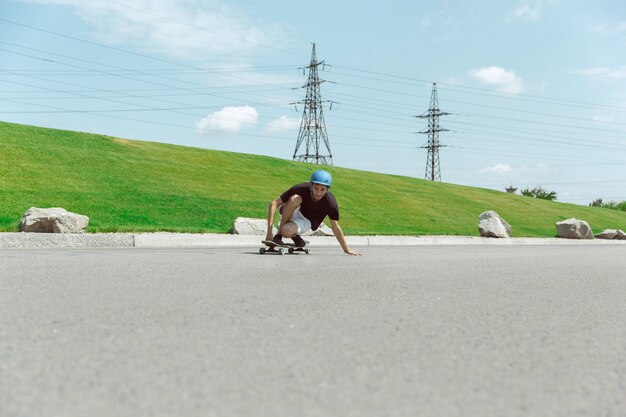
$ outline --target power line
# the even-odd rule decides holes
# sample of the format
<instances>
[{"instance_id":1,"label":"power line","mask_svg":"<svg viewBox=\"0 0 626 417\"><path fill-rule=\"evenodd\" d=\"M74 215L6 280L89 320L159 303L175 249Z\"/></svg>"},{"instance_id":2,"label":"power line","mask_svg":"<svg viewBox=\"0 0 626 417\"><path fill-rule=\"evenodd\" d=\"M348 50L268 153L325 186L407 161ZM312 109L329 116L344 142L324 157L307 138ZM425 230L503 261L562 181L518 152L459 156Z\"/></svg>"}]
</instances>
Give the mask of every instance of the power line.
<instances>
[{"instance_id":1,"label":"power line","mask_svg":"<svg viewBox=\"0 0 626 417\"><path fill-rule=\"evenodd\" d=\"M471 126L477 127L481 129L487 129L490 131L503 132L512 132L535 136L560 139L571 139L571 137L574 133L568 133L568 137L561 136L552 134L553 133L541 130L529 129L530 128L522 129L509 128L498 126L488 126L461 120L450 120L449 123L454 125ZM597 143L613 145L611 143L595 139ZM586 135L582 140L588 142L591 135ZM623 136L616 135L618 136L610 136L616 139L622 139ZM478 133L485 132L481 130L476 132ZM608 136L603 134L603 137L610 137Z\"/></svg>"},{"instance_id":2,"label":"power line","mask_svg":"<svg viewBox=\"0 0 626 417\"><path fill-rule=\"evenodd\" d=\"M175 19L142 9L131 6L111 0L105 0L106 2L130 9L160 18L164 20L170 21L199 30L214 34L241 42L248 43L258 46L300 57L302 55L282 49L256 41L252 41L244 38L235 37L222 33L218 32L202 27L194 25Z\"/></svg>"},{"instance_id":3,"label":"power line","mask_svg":"<svg viewBox=\"0 0 626 417\"><path fill-rule=\"evenodd\" d=\"M203 71L209 73L216 73L223 76L235 79L247 81L253 81L247 78L241 77L209 70L204 68L185 64L170 60L136 52L121 48L103 44L56 32L47 30L31 25L21 23L0 17L0 21L37 31L69 39L83 43L108 49L123 53L141 57L182 67ZM262 83L266 85L273 85L270 83Z\"/></svg>"},{"instance_id":4,"label":"power line","mask_svg":"<svg viewBox=\"0 0 626 417\"><path fill-rule=\"evenodd\" d=\"M104 110L95 110L91 111L81 110L73 110L69 109L59 110L53 111L60 113L83 113L106 112L119 112L142 111L167 111L176 110L180 108L165 108L145 107L141 109L126 109ZM352 137L351 136L337 135L337 137L342 137L352 139L356 139L374 142L385 143L403 143L401 142L377 139L367 139ZM181 113L190 115L198 117L204 117L204 115L194 114L182 112ZM35 112L22 112L12 111L6 113L40 113L39 111ZM240 123L257 126L259 125L255 123L245 122ZM20 102L23 104L27 104L32 105L32 103L28 103ZM260 105L263 103L253 103L256 105ZM190 106L186 108L197 108ZM22 85L30 85L26 84L20 83ZM79 98L84 98L84 96L80 96Z\"/></svg>"},{"instance_id":5,"label":"power line","mask_svg":"<svg viewBox=\"0 0 626 417\"><path fill-rule=\"evenodd\" d=\"M517 138L522 139L522 143L537 142L547 146L550 144L562 144L566 146L584 147L588 149L603 150L622 150L616 145L610 144L606 142L601 142L609 146L597 146L589 142L574 143L571 139L575 136L586 134L586 132L578 132L579 128L582 130L594 131L598 130L587 126L577 126L574 124L564 124L556 123L552 126L548 125L546 121L537 121L507 118L501 118L473 112L454 111L455 113L472 117L488 117L493 120L513 121L516 123L510 123L505 127L488 126L482 123L476 123L471 125L479 128L474 130L466 129L482 135L489 135L503 139L513 139ZM333 115L334 119L338 120L361 121L360 126L351 129L366 131L373 131L361 123L376 124L380 132L382 126L393 126L397 129L406 126L408 135L410 128L408 115L387 107L380 107L376 105L385 102L393 104L397 107L399 103L391 100L373 99L368 99L376 103L365 107L354 104L355 100L349 100L353 103L346 105L345 112L341 112L337 115ZM135 81L146 82L147 77L171 75L200 74L208 72L215 74L224 75L225 70L220 72L216 69L210 69L183 65L175 62L174 64L183 66L186 69L165 69L133 70L124 68L120 68L107 71L88 69L80 70L76 73L95 74L100 73L104 75L114 76L119 75L129 75L142 78ZM534 96L530 96L526 99L518 97L509 97L498 94L495 91L486 89L475 89L467 91L461 91L466 86L455 86L445 90L469 94L473 97L477 95L482 95L491 97L504 98L508 100L517 100L516 103L520 103L526 101L536 101L532 97L538 100L545 100ZM353 136L349 136L333 135L335 136L348 139L355 139L355 141L345 142L335 142L342 145L387 147L392 148L389 144L399 144L404 145L404 142L379 139L373 139L357 138ZM146 106L145 109L132 109L102 110L94 109L91 113L116 111L123 112L152 111L189 110L196 108L204 108L191 106L185 103L178 103L175 101L171 101L172 106L166 106L162 105L150 107ZM505 132L509 131L531 136L550 137L556 138L556 136L549 130L540 128L545 127L555 128L561 131L565 129L573 129L577 130L570 133L566 133L568 141L559 142L534 138L525 138L509 134L505 135L501 135L495 132ZM571 116L561 116L554 114L539 113L520 110L510 109L494 106L482 105L478 103L470 103L462 101L458 101L459 104L469 105L478 107L496 109L527 114L573 120L578 119ZM207 89L216 87L180 88L173 88L161 91L188 92L190 96L200 94ZM249 95L250 90L244 91L234 91L230 90L225 94L230 97L219 96L215 95L215 97L225 98L229 100L237 100L239 99L231 96L236 93L241 93ZM414 78L395 76L388 74L380 77L386 76L401 77L394 80L395 81L405 78L407 82L396 82L397 85L410 85L414 86ZM98 90L92 89L83 92L88 94L93 99L99 99L98 94L106 94L106 90ZM379 91L396 95L402 94L414 98L415 94L407 94L405 88L404 92L387 89L378 89ZM604 138L610 135L621 135L620 138L623 138L623 134L617 131L606 129L602 130ZM529 128L523 128L514 129L515 124L525 123L533 126L537 126L537 130L532 130ZM28 76L31 72L15 70L13 72L13 76ZM347 114L354 113L358 113L362 119L343 117L341 113ZM32 74L41 76L48 74L56 76L61 72L54 72L49 73L32 71ZM470 126L468 123L461 120L450 120L450 123L459 124L463 126ZM250 103L255 105L275 107L281 107L270 103ZM64 89L57 89L49 93L65 94ZM262 83L258 87L269 86L279 86L279 84ZM268 66L267 71L280 70L277 66ZM278 91L286 91L285 84L280 84ZM124 93L128 94L131 90L126 89L124 90L117 90L118 93ZM268 94L256 94L257 97L269 98ZM358 87L370 91L376 91L375 89L362 86ZM364 73L377 74L384 74L371 71L364 70ZM80 108L77 112L89 113L89 111ZM83 99L87 97L76 96L67 98ZM582 102L573 102L578 103L576 107L589 108L581 105ZM352 78L358 78L351 74L350 68L347 75ZM145 96L136 95L131 97L145 99ZM382 78L369 77L365 79L381 80ZM238 70L232 68L229 72L236 74ZM57 110L57 112L74 112L74 110L65 110L61 111ZM342 95L338 93L337 97L345 97L350 95ZM589 103L585 103L586 105L601 106L596 104ZM163 62L173 63L171 61L157 59ZM108 94L116 94L112 90L108 90ZM542 154L542 156L552 159L549 155ZM188 80L184 80L187 85L192 84ZM251 125L261 126L260 124L252 123L248 123ZM509 154L522 155L519 153L509 152ZM383 130L388 133L392 132L391 128L388 130ZM405 146L398 146L399 149L405 149ZM394 130L399 136L402 132ZM144 56L146 55L134 53L134 55ZM365 109L370 111L359 111L359 109ZM613 125L623 125L619 123L613 123ZM134 106L139 106L133 103L128 103ZM460 152L470 152L463 149ZM107 64L95 63L98 65L105 65ZM339 71L340 75L346 71ZM441 87L446 83L439 83ZM23 103L29 105L35 105L31 103ZM342 127L342 126L333 124L333 126ZM499 141L503 143L508 143L503 140ZM262 93L265 91L257 91L257 93ZM361 141L366 141L369 143L361 143ZM6 19L0 19L0 21L6 21ZM58 81L48 80L50 82L56 82ZM345 86L349 86L349 84L341 84ZM37 85L32 88L40 88ZM238 90L241 87L233 87ZM128 95L122 97L130 98ZM565 139L564 135L559 137ZM109 47L105 45L98 45L100 46ZM203 84L195 83L199 86ZM487 90L491 94L486 94ZM615 111L625 111L623 109ZM197 116L190 113L188 115ZM183 101L192 101L190 100L180 100ZM32 101L37 98L31 98ZM610 146L616 146L612 149ZM176 80L177 83L182 81ZM382 80L388 82L390 80ZM153 89L152 91L160 91ZM359 96L351 96L354 98ZM165 103L169 101L161 101ZM399 117L392 117L395 115ZM381 145L374 145L377 143ZM541 154L534 154L538 156Z\"/></svg>"},{"instance_id":6,"label":"power line","mask_svg":"<svg viewBox=\"0 0 626 417\"><path fill-rule=\"evenodd\" d=\"M103 98L86 94L78 93L70 93L73 95L83 98L94 99L109 102L121 104L125 104L134 106L139 107L143 109L150 110L154 110L154 108L121 100ZM22 83L12 81L13 84L26 86L39 88L51 91L59 92L61 91L56 89L45 87L37 86L30 84ZM194 116L194 117L198 115L196 115L176 110L171 110L172 112ZM27 76L30 78L40 79L46 81L52 81L47 79L41 77L33 76ZM68 85L77 86L76 84L56 81L53 81L59 83ZM6 73L11 74L11 72L4 70L0 70L0 73ZM169 102L171 101L163 100L159 100L157 101ZM172 103L180 104L182 103L170 102ZM1 81L8 82L5 80L0 80Z\"/></svg>"},{"instance_id":7,"label":"power line","mask_svg":"<svg viewBox=\"0 0 626 417\"><path fill-rule=\"evenodd\" d=\"M462 153L471 153L483 155L488 154L499 156L511 156L532 157L536 160L542 160L553 161L557 160L562 161L587 162L596 162L601 166L605 164L624 166L624 161L615 161L604 159L592 159L588 157L580 158L563 157L558 155L550 155L519 151L508 151L504 150L479 148L475 147L468 149L458 146L456 147L451 147L451 152L458 151ZM584 164L588 166L592 164Z\"/></svg>"},{"instance_id":8,"label":"power line","mask_svg":"<svg viewBox=\"0 0 626 417\"><path fill-rule=\"evenodd\" d=\"M369 113L369 115L375 115L373 113ZM603 129L606 131L609 131L605 129ZM104 71L99 71L102 72ZM133 71L136 72L138 71ZM144 81L146 80L141 80ZM32 49L32 48L31 47L31 49ZM97 71L97 70L96 69L96 71ZM189 90L189 89L188 88L188 90ZM530 123L530 122L529 121L529 123Z\"/></svg>"},{"instance_id":9,"label":"power line","mask_svg":"<svg viewBox=\"0 0 626 417\"><path fill-rule=\"evenodd\" d=\"M528 142L536 142L541 145L562 147L564 145L574 147L578 147L596 150L605 150L613 152L616 151L626 151L626 145L620 147L620 145L616 145L612 147L608 146L602 146L580 143L575 143L564 141L547 140L542 138L531 138L519 136L509 135L504 136L497 133L472 130L467 130L467 132L477 134L481 136L480 141L486 141L515 144L519 145ZM498 140L494 139L491 140L481 137L486 135L499 138ZM501 140L503 139L512 139L512 141ZM521 139L522 141L516 140L514 139Z\"/></svg>"},{"instance_id":10,"label":"power line","mask_svg":"<svg viewBox=\"0 0 626 417\"><path fill-rule=\"evenodd\" d=\"M120 116L116 116L102 113L102 112L89 113L100 117L112 118L114 119L131 121L160 126L165 126L178 128L186 130L191 130L196 131L199 129L188 126L164 122L159 122L148 120L137 119ZM34 105L41 107L62 111L71 111L74 109L68 109L56 106L49 106L40 104L26 103L15 100L11 100L11 101L19 104ZM254 137L267 138L284 141L289 140L285 138L270 135L252 134L247 135ZM211 129L207 128L203 130L219 133L223 133L223 131L216 129Z\"/></svg>"},{"instance_id":11,"label":"power line","mask_svg":"<svg viewBox=\"0 0 626 417\"><path fill-rule=\"evenodd\" d=\"M489 114L471 113L454 110L454 114L465 116L472 116L488 118L495 120L516 121L523 123L534 124L548 126L563 127L574 129L579 129L616 133L623 135L623 132L595 127L582 126L578 125L572 125L560 123L554 123L543 121L539 121L527 120ZM399 94L408 96L412 96L411 94L403 92L395 92L388 90L368 88L354 85L349 86L384 92ZM499 107L455 101L459 103L480 107L502 109ZM567 116L561 116L550 114L543 114L546 116L557 117L581 121L583 119ZM520 111L513 109L504 108L503 110L515 111L515 112L531 114L541 114L536 112ZM403 113L386 110L380 110L379 113L387 113L391 114L402 115ZM626 123L610 122L609 124L624 126L626 126ZM371 110L372 106L365 107L356 105L351 105L351 107L359 108L367 108ZM376 115L378 114L370 111L369 115ZM377 99L376 101L382 101ZM451 102L455 102L453 99ZM397 120L399 118L393 118Z\"/></svg>"},{"instance_id":12,"label":"power line","mask_svg":"<svg viewBox=\"0 0 626 417\"><path fill-rule=\"evenodd\" d=\"M570 107L574 105L586 108L597 108L606 109L619 112L626 112L626 107L614 106L559 98L543 97L527 94L520 93L513 95L492 90L486 88L474 87L442 82L437 83L457 92L469 93L463 90L473 91L472 94L487 95L487 96L519 101L524 100L536 102L546 102ZM408 82L403 82L387 80L372 77L358 76L359 78L370 79L392 83L414 86L415 83L429 84L431 81L416 78L384 73L349 67L333 64L333 68L345 69L356 72L361 72L384 76L389 78L402 80Z\"/></svg>"},{"instance_id":13,"label":"power line","mask_svg":"<svg viewBox=\"0 0 626 417\"><path fill-rule=\"evenodd\" d=\"M542 97L525 94L519 94L514 97L496 92L485 88L471 87L441 82L438 84L447 86L451 88L466 89L487 92L491 96L509 99L519 99L523 97L534 100L557 102L563 105L568 105L577 104L590 107L609 109L616 111L626 112L626 108L576 101ZM94 45L159 61L207 72L215 72L204 68L195 67L168 60L147 55L86 40L55 32L50 31L33 26L17 22L2 18L0 18L0 21L16 25L51 34ZM414 82L430 83L430 81L414 78L355 68L339 66L334 67L346 69L350 71L361 72L409 81L412 84L404 83L406 85L413 85ZM108 0L109 2L117 4L121 6L133 8L119 3ZM147 13L151 13L141 9L136 9ZM206 28L195 27L204 31ZM282 50L284 52L293 53Z\"/></svg>"},{"instance_id":14,"label":"power line","mask_svg":"<svg viewBox=\"0 0 626 417\"><path fill-rule=\"evenodd\" d=\"M146 107L145 109L148 110L156 110L161 111L167 109L161 108ZM62 111L57 111L60 112L84 112L86 111L64 110ZM81 99L85 98L84 94L77 97ZM377 140L375 141L384 142L390 142L388 141ZM118 111L133 111L131 110L115 110ZM178 108L168 108L171 110L175 110ZM204 115L194 115L197 116L201 117ZM53 90L53 91L57 92L61 90ZM344 118L350 120L356 120L354 119ZM41 113L38 111L36 112L32 112L35 113ZM254 103L258 105L262 103ZM27 112L19 112L22 113L29 113ZM187 107L191 109L192 106ZM593 145L589 147L594 148ZM15 112L9 112L12 113L17 113ZM600 149L601 148L597 147L596 148ZM178 103L176 102L171 102L174 103ZM88 97L92 97L94 96L90 96ZM509 130L511 129L507 129L505 130ZM197 107L200 108L202 107ZM255 125L257 124L252 124ZM368 129L363 129L366 130ZM563 143L566 144L568 143Z\"/></svg>"},{"instance_id":15,"label":"power line","mask_svg":"<svg viewBox=\"0 0 626 417\"><path fill-rule=\"evenodd\" d=\"M117 77L164 87L173 88L185 91L197 91L193 89L182 87L177 87L167 84L159 83L154 81L144 80L110 71L106 71L98 69L88 68L64 62L57 61L41 57L8 50L0 49L0 51L6 52L23 56L33 59L40 60L72 68L91 71L105 75L109 75ZM136 74L147 75L157 78L161 78L166 80L180 82L180 80L169 77L165 77L161 75L150 74L146 74L141 70L130 70L112 65L72 57L65 55L53 53L37 49L20 46L17 46L24 49L31 50L65 58L111 68L118 70L130 71ZM206 88L206 85L200 83L188 81L183 81L188 84L194 84ZM288 88L280 84L279 88L282 89L287 90ZM261 86L267 86L267 83L262 83ZM25 76L27 75L21 74L19 74Z\"/></svg>"}]
</instances>

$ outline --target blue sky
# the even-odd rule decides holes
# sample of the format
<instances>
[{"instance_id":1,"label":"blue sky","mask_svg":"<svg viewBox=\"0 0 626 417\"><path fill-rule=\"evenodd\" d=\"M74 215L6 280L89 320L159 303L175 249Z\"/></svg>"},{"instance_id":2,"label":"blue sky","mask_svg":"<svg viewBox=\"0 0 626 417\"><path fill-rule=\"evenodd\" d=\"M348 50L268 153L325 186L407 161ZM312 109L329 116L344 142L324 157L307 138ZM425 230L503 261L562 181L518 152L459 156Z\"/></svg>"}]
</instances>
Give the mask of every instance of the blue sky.
<instances>
[{"instance_id":1,"label":"blue sky","mask_svg":"<svg viewBox=\"0 0 626 417\"><path fill-rule=\"evenodd\" d=\"M433 82L437 82L440 110L453 114L440 118L441 127L451 130L440 134L442 181L501 190L512 184L520 188L540 186L557 192L559 201L586 205L596 198L626 201L626 3L619 1L461 1L417 2L413 1L341 2L182 0L1 0L0 5L0 120L131 138L292 159L303 109L290 104L304 99L302 67L309 64L312 42L316 42L318 59L328 64L320 74L322 97L335 103L323 110L335 166L424 178L427 136L413 133L426 128L426 121L413 117L427 111Z\"/></svg>"}]
</instances>

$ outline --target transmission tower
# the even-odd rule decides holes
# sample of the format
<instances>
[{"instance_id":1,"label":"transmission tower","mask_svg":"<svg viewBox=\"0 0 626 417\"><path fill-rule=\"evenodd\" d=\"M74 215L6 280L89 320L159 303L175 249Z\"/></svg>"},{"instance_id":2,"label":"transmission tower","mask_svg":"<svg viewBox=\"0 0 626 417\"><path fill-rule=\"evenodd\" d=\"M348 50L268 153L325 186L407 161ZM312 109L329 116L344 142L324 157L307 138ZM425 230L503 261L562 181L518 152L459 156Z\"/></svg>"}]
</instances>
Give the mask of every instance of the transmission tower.
<instances>
[{"instance_id":1,"label":"transmission tower","mask_svg":"<svg viewBox=\"0 0 626 417\"><path fill-rule=\"evenodd\" d=\"M308 69L308 81L302 88L307 87L305 100L296 103L304 105L304 109L299 132L295 149L293 159L302 162L309 162L318 164L333 165L332 157L323 114L323 109L319 85L326 80L320 80L318 74L318 66L324 65L324 61L317 62L315 44L313 42L311 60L309 66L303 69ZM321 146L325 147L326 151L320 150ZM320 153L322 151L328 154Z\"/></svg>"},{"instance_id":2,"label":"transmission tower","mask_svg":"<svg viewBox=\"0 0 626 417\"><path fill-rule=\"evenodd\" d=\"M429 110L425 113L414 117L428 119L428 128L417 133L424 134L428 134L428 143L420 147L428 150L425 174L425 179L433 181L441 181L439 154L439 148L447 146L439 144L439 132L449 130L439 127L439 117L452 114L451 113L441 112L439 108L436 83L433 83L433 87L431 97Z\"/></svg>"}]
</instances>

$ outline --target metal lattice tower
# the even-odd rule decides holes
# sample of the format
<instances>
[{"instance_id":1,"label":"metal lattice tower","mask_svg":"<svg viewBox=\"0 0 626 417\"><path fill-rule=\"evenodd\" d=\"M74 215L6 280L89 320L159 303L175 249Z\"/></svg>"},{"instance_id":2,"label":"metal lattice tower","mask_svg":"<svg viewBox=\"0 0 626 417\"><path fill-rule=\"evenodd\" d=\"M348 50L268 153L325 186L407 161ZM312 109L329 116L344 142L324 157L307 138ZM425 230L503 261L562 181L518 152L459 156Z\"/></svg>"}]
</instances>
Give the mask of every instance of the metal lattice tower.
<instances>
[{"instance_id":1,"label":"metal lattice tower","mask_svg":"<svg viewBox=\"0 0 626 417\"><path fill-rule=\"evenodd\" d=\"M439 132L449 130L439 127L439 117L452 114L451 113L441 112L439 108L436 83L433 83L433 86L429 110L425 113L414 117L428 119L428 128L417 133L424 134L428 134L428 143L419 148L427 149L428 153L425 174L425 179L433 181L441 181L441 177L439 155L439 148L447 146L439 144Z\"/></svg>"},{"instance_id":2,"label":"metal lattice tower","mask_svg":"<svg viewBox=\"0 0 626 417\"><path fill-rule=\"evenodd\" d=\"M293 159L302 162L309 162L318 164L333 165L332 157L323 114L323 109L319 85L326 80L320 80L318 74L318 66L324 65L324 61L317 62L315 44L313 42L311 60L309 66L304 68L309 70L308 81L302 88L307 87L306 98L298 103L304 105L304 109L297 141L293 157ZM327 154L320 154L321 146L325 147Z\"/></svg>"}]
</instances>

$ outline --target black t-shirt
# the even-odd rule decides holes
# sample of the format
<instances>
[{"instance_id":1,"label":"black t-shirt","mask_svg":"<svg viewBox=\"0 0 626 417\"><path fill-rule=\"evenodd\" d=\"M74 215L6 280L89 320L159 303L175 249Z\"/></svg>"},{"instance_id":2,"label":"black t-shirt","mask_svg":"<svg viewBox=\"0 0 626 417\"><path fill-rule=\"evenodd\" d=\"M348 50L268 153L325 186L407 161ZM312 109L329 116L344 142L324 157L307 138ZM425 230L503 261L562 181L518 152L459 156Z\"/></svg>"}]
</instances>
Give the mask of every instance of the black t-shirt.
<instances>
[{"instance_id":1,"label":"black t-shirt","mask_svg":"<svg viewBox=\"0 0 626 417\"><path fill-rule=\"evenodd\" d=\"M283 202L287 202L289 198L296 194L303 198L300 208L302 214L311 221L312 230L316 230L327 215L332 220L339 220L339 210L337 202L333 194L328 190L323 197L318 202L314 202L311 195L311 185L308 181L294 186L282 194L280 197Z\"/></svg>"}]
</instances>

